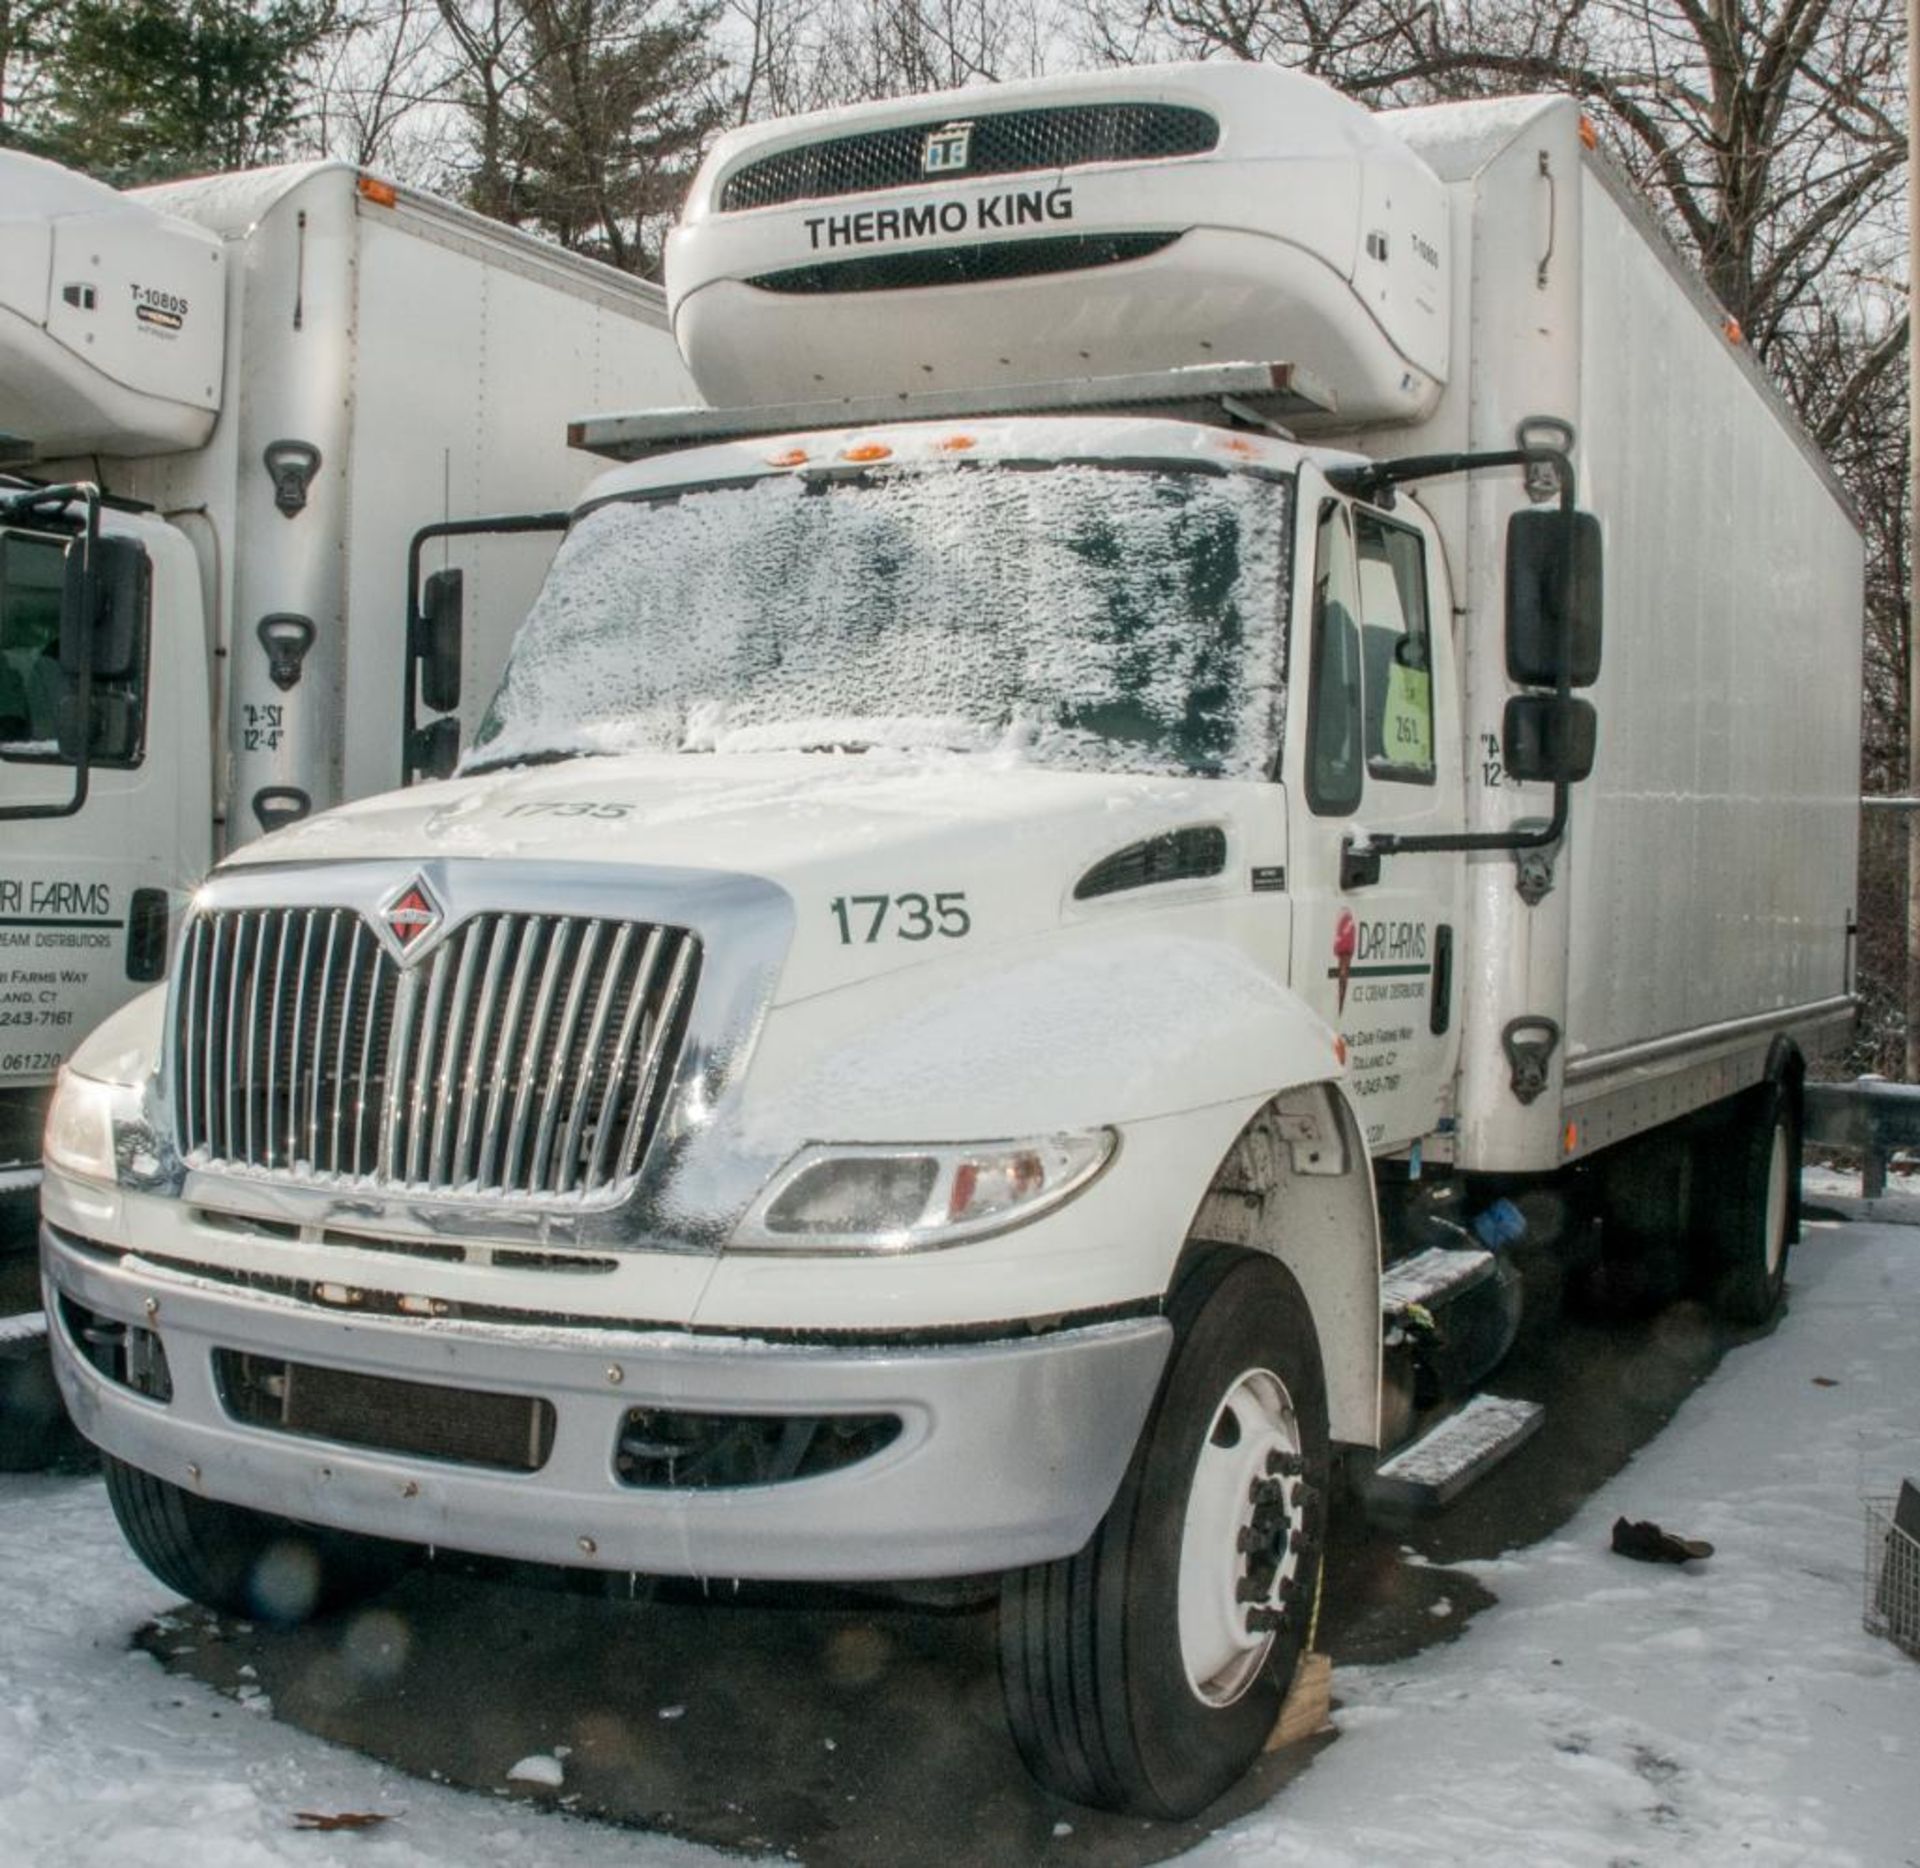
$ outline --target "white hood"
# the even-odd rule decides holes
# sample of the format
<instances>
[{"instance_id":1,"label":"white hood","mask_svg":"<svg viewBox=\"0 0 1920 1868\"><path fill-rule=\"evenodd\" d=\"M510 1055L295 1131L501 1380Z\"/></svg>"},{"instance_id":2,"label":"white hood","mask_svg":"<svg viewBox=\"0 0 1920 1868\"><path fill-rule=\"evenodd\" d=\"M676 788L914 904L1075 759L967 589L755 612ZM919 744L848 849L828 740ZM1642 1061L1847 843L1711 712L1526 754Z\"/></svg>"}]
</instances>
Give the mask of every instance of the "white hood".
<instances>
[{"instance_id":1,"label":"white hood","mask_svg":"<svg viewBox=\"0 0 1920 1868\"><path fill-rule=\"evenodd\" d=\"M229 860L228 871L268 864L467 859L612 865L757 876L781 886L793 901L797 936L779 998L800 996L938 957L948 942L888 926L869 940L870 909L835 909L853 898L964 897L968 950L1054 928L1072 907L1074 885L1092 865L1143 839L1188 826L1219 824L1229 835L1226 868L1210 889L1243 887L1248 862L1278 859L1240 849L1228 816L1240 787L1204 780L1067 773L1009 764L990 755L874 754L661 755L587 758L445 782L352 804L260 839Z\"/></svg>"}]
</instances>

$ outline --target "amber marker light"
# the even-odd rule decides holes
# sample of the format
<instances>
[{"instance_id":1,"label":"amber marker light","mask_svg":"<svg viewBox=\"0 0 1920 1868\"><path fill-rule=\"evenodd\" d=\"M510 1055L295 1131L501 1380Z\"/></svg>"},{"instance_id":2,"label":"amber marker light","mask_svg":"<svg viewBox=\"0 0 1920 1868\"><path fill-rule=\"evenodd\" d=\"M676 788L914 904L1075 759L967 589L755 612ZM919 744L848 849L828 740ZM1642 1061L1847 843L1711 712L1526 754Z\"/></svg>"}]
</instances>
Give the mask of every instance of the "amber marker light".
<instances>
[{"instance_id":1,"label":"amber marker light","mask_svg":"<svg viewBox=\"0 0 1920 1868\"><path fill-rule=\"evenodd\" d=\"M1336 1035L1333 1044L1334 1057L1337 1065L1344 1068L1348 1060L1348 1045L1343 1037Z\"/></svg>"},{"instance_id":2,"label":"amber marker light","mask_svg":"<svg viewBox=\"0 0 1920 1868\"><path fill-rule=\"evenodd\" d=\"M1579 119L1578 132L1581 143L1587 150L1596 150L1599 140L1596 126L1591 118L1583 114Z\"/></svg>"},{"instance_id":3,"label":"amber marker light","mask_svg":"<svg viewBox=\"0 0 1920 1868\"><path fill-rule=\"evenodd\" d=\"M1580 1139L1580 1132L1576 1122L1568 1121L1565 1126L1563 1138L1564 1152L1569 1156L1577 1152Z\"/></svg>"},{"instance_id":4,"label":"amber marker light","mask_svg":"<svg viewBox=\"0 0 1920 1868\"><path fill-rule=\"evenodd\" d=\"M357 192L361 198L382 207L392 208L397 205L398 189L392 184L374 177L362 174L358 179Z\"/></svg>"},{"instance_id":5,"label":"amber marker light","mask_svg":"<svg viewBox=\"0 0 1920 1868\"><path fill-rule=\"evenodd\" d=\"M937 451L948 452L965 452L973 449L978 445L975 436L964 434L955 434L940 439L935 445Z\"/></svg>"},{"instance_id":6,"label":"amber marker light","mask_svg":"<svg viewBox=\"0 0 1920 1868\"><path fill-rule=\"evenodd\" d=\"M776 467L794 467L806 464L810 457L807 451L801 448L792 448L767 456L769 464Z\"/></svg>"},{"instance_id":7,"label":"amber marker light","mask_svg":"<svg viewBox=\"0 0 1920 1868\"><path fill-rule=\"evenodd\" d=\"M1242 436L1228 435L1217 439L1216 444L1221 450L1242 458L1255 458L1260 451L1254 443Z\"/></svg>"},{"instance_id":8,"label":"amber marker light","mask_svg":"<svg viewBox=\"0 0 1920 1868\"><path fill-rule=\"evenodd\" d=\"M893 451L890 447L880 443L866 443L846 448L841 451L839 458L850 462L863 463L891 459Z\"/></svg>"}]
</instances>

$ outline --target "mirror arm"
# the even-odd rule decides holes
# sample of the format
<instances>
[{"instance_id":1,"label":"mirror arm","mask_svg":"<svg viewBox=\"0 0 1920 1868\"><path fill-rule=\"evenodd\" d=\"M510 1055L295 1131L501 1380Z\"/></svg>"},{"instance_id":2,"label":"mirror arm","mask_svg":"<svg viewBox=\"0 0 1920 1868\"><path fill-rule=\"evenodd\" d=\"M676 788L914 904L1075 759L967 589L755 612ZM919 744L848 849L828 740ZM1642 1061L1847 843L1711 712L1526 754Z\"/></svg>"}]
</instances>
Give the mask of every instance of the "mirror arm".
<instances>
[{"instance_id":1,"label":"mirror arm","mask_svg":"<svg viewBox=\"0 0 1920 1868\"><path fill-rule=\"evenodd\" d=\"M1572 438L1569 431L1567 447L1536 443L1505 450L1411 456L1330 469L1325 478L1339 491L1375 503L1380 494L1403 482L1509 466L1548 466L1555 473L1566 534L1557 679L1553 693L1563 703L1571 697L1576 496L1575 470L1568 450ZM1564 836L1570 810L1570 786L1564 779L1554 782L1552 811L1544 826L1484 832L1410 834L1378 833L1361 840L1347 838L1342 859L1422 852L1520 852L1550 847Z\"/></svg>"},{"instance_id":2,"label":"mirror arm","mask_svg":"<svg viewBox=\"0 0 1920 1868\"><path fill-rule=\"evenodd\" d=\"M424 619L420 607L421 563L425 544L436 538L566 531L573 515L560 511L432 523L415 531L408 548L401 752L401 784L410 784L422 771L416 755L420 744L418 714L418 664L426 651Z\"/></svg>"},{"instance_id":3,"label":"mirror arm","mask_svg":"<svg viewBox=\"0 0 1920 1868\"><path fill-rule=\"evenodd\" d=\"M82 812L89 798L92 727L92 656L101 491L94 483L81 482L35 489L20 495L0 498L0 518L25 517L42 508L62 508L84 500L87 518L81 535L82 569L83 652L75 680L75 710L78 722L73 794L64 804L0 806L0 821L66 818Z\"/></svg>"}]
</instances>

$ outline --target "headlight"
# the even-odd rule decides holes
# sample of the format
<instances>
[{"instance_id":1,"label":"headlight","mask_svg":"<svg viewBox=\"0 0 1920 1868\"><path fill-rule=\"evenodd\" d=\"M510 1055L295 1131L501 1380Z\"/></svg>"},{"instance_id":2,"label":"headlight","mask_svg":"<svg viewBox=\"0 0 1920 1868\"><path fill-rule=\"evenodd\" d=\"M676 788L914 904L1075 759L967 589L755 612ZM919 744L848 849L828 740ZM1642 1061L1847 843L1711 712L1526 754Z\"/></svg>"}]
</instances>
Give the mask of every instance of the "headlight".
<instances>
[{"instance_id":1,"label":"headlight","mask_svg":"<svg viewBox=\"0 0 1920 1868\"><path fill-rule=\"evenodd\" d=\"M106 1183L150 1178L159 1167L138 1086L107 1083L75 1073L69 1066L60 1069L44 1133L44 1157L49 1164L73 1176Z\"/></svg>"},{"instance_id":2,"label":"headlight","mask_svg":"<svg viewBox=\"0 0 1920 1868\"><path fill-rule=\"evenodd\" d=\"M1114 1131L1105 1129L1018 1141L958 1144L808 1147L786 1164L735 1232L735 1249L870 1253L910 1252L954 1245L1026 1223L1082 1191L1105 1167L1118 1145Z\"/></svg>"}]
</instances>

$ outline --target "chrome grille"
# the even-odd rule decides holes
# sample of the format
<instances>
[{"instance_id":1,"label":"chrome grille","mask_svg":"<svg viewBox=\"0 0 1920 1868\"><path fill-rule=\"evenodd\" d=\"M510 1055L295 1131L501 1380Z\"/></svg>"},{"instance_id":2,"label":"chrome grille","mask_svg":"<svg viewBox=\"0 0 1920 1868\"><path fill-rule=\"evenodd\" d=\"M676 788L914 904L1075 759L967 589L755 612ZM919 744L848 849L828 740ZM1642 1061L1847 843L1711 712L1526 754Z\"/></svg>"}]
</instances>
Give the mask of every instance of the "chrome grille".
<instances>
[{"instance_id":1,"label":"chrome grille","mask_svg":"<svg viewBox=\"0 0 1920 1868\"><path fill-rule=\"evenodd\" d=\"M400 967L362 916L348 908L230 909L199 915L186 931L175 998L174 1062L182 1151L192 1166L263 1171L304 1183L371 1185L397 1190L546 1201L601 1196L635 1176L658 1124L686 1028L699 968L699 942L678 928L592 918L520 913L473 914L413 966Z\"/></svg>"},{"instance_id":2,"label":"chrome grille","mask_svg":"<svg viewBox=\"0 0 1920 1868\"><path fill-rule=\"evenodd\" d=\"M952 121L944 118L851 135L784 150L745 165L726 178L719 192L719 211L729 213L798 201L920 185L931 179L947 180L1075 167L1107 162L1163 160L1204 153L1218 145L1217 120L1202 110L1167 104L1106 103L992 113L973 118L968 163L960 173L929 178L923 166L927 139Z\"/></svg>"}]
</instances>

